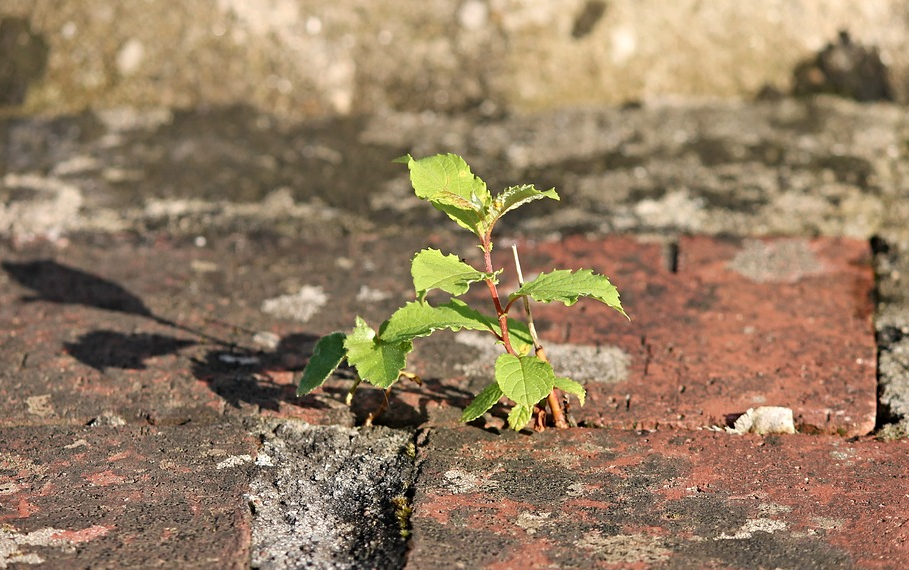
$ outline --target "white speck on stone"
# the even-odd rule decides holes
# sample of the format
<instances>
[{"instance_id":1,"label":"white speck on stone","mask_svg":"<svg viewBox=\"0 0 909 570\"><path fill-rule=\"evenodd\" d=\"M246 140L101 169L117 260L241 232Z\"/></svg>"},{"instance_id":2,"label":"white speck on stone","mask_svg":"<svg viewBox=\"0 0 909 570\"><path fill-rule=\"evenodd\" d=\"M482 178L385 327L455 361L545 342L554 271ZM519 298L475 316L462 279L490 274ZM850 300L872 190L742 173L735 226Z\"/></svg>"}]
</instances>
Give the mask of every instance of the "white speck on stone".
<instances>
[{"instance_id":1,"label":"white speck on stone","mask_svg":"<svg viewBox=\"0 0 909 570\"><path fill-rule=\"evenodd\" d=\"M552 513L548 512L533 513L526 511L519 514L515 523L519 527L524 529L528 535L532 535L536 533L537 529L541 528L547 524L554 522L554 521L550 519Z\"/></svg>"},{"instance_id":2,"label":"white speck on stone","mask_svg":"<svg viewBox=\"0 0 909 570\"><path fill-rule=\"evenodd\" d=\"M257 456L255 461L255 465L259 467L273 467L274 463L271 457L272 456L262 453Z\"/></svg>"},{"instance_id":3,"label":"white speck on stone","mask_svg":"<svg viewBox=\"0 0 909 570\"><path fill-rule=\"evenodd\" d=\"M281 38L300 23L300 4L293 0L273 0L265 3L249 2L242 0L217 0L217 6L223 14L233 13L239 21L253 33L259 35L274 34ZM308 30L310 24L306 21L303 26ZM319 21L319 28L321 31L321 21Z\"/></svg>"},{"instance_id":4,"label":"white speck on stone","mask_svg":"<svg viewBox=\"0 0 909 570\"><path fill-rule=\"evenodd\" d=\"M89 421L87 425L91 427L107 426L110 427L118 427L126 425L126 420L110 411L107 411Z\"/></svg>"},{"instance_id":5,"label":"white speck on stone","mask_svg":"<svg viewBox=\"0 0 909 570\"><path fill-rule=\"evenodd\" d=\"M93 157L86 155L79 155L62 161L58 163L52 168L51 173L55 176L68 176L84 174L94 172L101 168L101 164L99 160Z\"/></svg>"},{"instance_id":6,"label":"white speck on stone","mask_svg":"<svg viewBox=\"0 0 909 570\"><path fill-rule=\"evenodd\" d=\"M773 434L796 433L792 409L774 406L763 406L756 408L750 408L734 422L734 426L726 429L731 433L745 434L743 433Z\"/></svg>"},{"instance_id":7,"label":"white speck on stone","mask_svg":"<svg viewBox=\"0 0 909 570\"><path fill-rule=\"evenodd\" d=\"M637 37L633 29L627 28L619 28L614 31L611 38L612 59L614 63L619 64L626 62L629 58L633 56L637 50Z\"/></svg>"},{"instance_id":8,"label":"white speck on stone","mask_svg":"<svg viewBox=\"0 0 909 570\"><path fill-rule=\"evenodd\" d=\"M600 530L594 530L587 533L574 544L579 547L597 554L598 558L608 564L639 564L645 562L658 562L668 559L673 552L666 546L665 541L662 537L643 534L624 534L604 536Z\"/></svg>"},{"instance_id":9,"label":"white speck on stone","mask_svg":"<svg viewBox=\"0 0 909 570\"><path fill-rule=\"evenodd\" d=\"M619 348L611 345L600 347L569 344L544 343L546 351L556 373L561 376L566 376L580 383L590 382L613 383L627 379L630 356ZM471 362L456 364L456 368L468 376L489 376L493 374L495 360L502 350L492 342L488 334L471 331L458 333L455 337L456 341L476 349L479 353L476 359Z\"/></svg>"},{"instance_id":10,"label":"white speck on stone","mask_svg":"<svg viewBox=\"0 0 909 570\"><path fill-rule=\"evenodd\" d=\"M236 467L253 461L253 458L247 454L231 456L223 460L216 465L216 469L219 470L227 468Z\"/></svg>"},{"instance_id":11,"label":"white speck on stone","mask_svg":"<svg viewBox=\"0 0 909 570\"><path fill-rule=\"evenodd\" d=\"M327 304L328 298L321 286L306 286L302 287L297 293L281 296L266 300L262 303L261 310L266 313L279 317L306 323Z\"/></svg>"},{"instance_id":12,"label":"white speck on stone","mask_svg":"<svg viewBox=\"0 0 909 570\"><path fill-rule=\"evenodd\" d=\"M259 331L253 337L253 342L260 346L269 350L273 350L277 349L280 343L280 336L270 331Z\"/></svg>"},{"instance_id":13,"label":"white speck on stone","mask_svg":"<svg viewBox=\"0 0 909 570\"><path fill-rule=\"evenodd\" d=\"M371 288L365 285L362 285L355 299L360 302L378 302L390 298L391 294L387 292Z\"/></svg>"},{"instance_id":14,"label":"white speck on stone","mask_svg":"<svg viewBox=\"0 0 909 570\"><path fill-rule=\"evenodd\" d=\"M46 417L54 415L54 409L51 400L51 394L45 394L43 395L34 396L26 398L26 404L28 409L28 413L41 417Z\"/></svg>"},{"instance_id":15,"label":"white speck on stone","mask_svg":"<svg viewBox=\"0 0 909 570\"><path fill-rule=\"evenodd\" d=\"M640 201L634 208L634 212L644 224L656 227L673 227L694 230L702 226L706 218L705 205L703 199L696 197L692 197L687 189L682 189L669 192L659 200L647 199Z\"/></svg>"},{"instance_id":16,"label":"white speck on stone","mask_svg":"<svg viewBox=\"0 0 909 570\"><path fill-rule=\"evenodd\" d=\"M32 199L0 202L0 235L9 235L23 237L46 236L57 236L76 225L83 202L83 194L78 188L59 179L32 175L7 174L0 181L0 187L28 189L37 195Z\"/></svg>"},{"instance_id":17,"label":"white speck on stone","mask_svg":"<svg viewBox=\"0 0 909 570\"><path fill-rule=\"evenodd\" d=\"M48 527L25 533L21 533L13 527L6 525L0 528L0 568L6 568L13 564L21 564L36 565L44 563L44 559L36 553L24 552L24 546L52 547L67 553L75 552L76 544L97 538L106 535L110 530L106 527L98 525L75 531Z\"/></svg>"},{"instance_id":18,"label":"white speck on stone","mask_svg":"<svg viewBox=\"0 0 909 570\"><path fill-rule=\"evenodd\" d=\"M168 124L173 120L173 110L163 107L144 109L137 109L129 107L115 107L95 111L96 115L108 130L117 133L135 130L151 130L157 127Z\"/></svg>"},{"instance_id":19,"label":"white speck on stone","mask_svg":"<svg viewBox=\"0 0 909 570\"><path fill-rule=\"evenodd\" d=\"M447 490L452 493L459 494L476 492L482 489L487 489L496 486L496 482L484 479L477 475L472 473L457 469L452 469L447 471L443 474L444 484Z\"/></svg>"},{"instance_id":20,"label":"white speck on stone","mask_svg":"<svg viewBox=\"0 0 909 570\"><path fill-rule=\"evenodd\" d=\"M485 2L478 0L467 0L461 7L457 15L460 25L465 29L471 31L475 31L484 27L488 21L488 8Z\"/></svg>"},{"instance_id":21,"label":"white speck on stone","mask_svg":"<svg viewBox=\"0 0 909 570\"><path fill-rule=\"evenodd\" d=\"M309 35L318 35L322 31L323 25L321 19L315 16L311 16L306 19L305 23L305 27L306 31Z\"/></svg>"},{"instance_id":22,"label":"white speck on stone","mask_svg":"<svg viewBox=\"0 0 909 570\"><path fill-rule=\"evenodd\" d=\"M785 530L789 527L786 522L765 518L748 519L740 529L735 534L731 535L724 533L718 536L715 540L750 539L755 532L760 532L773 533L779 531Z\"/></svg>"},{"instance_id":23,"label":"white speck on stone","mask_svg":"<svg viewBox=\"0 0 909 570\"><path fill-rule=\"evenodd\" d=\"M745 241L743 247L729 264L729 267L738 273L758 283L771 282L795 282L803 277L821 271L822 267L809 247L806 241L801 239L790 239L767 242L753 239Z\"/></svg>"},{"instance_id":24,"label":"white speck on stone","mask_svg":"<svg viewBox=\"0 0 909 570\"><path fill-rule=\"evenodd\" d=\"M61 34L64 38L69 39L73 39L78 31L77 25L71 21L67 21L61 29Z\"/></svg>"},{"instance_id":25,"label":"white speck on stone","mask_svg":"<svg viewBox=\"0 0 909 570\"><path fill-rule=\"evenodd\" d=\"M135 74L140 68L144 59L145 53L144 45L139 40L132 38L123 45L118 52L116 58L116 65L120 74L124 76L129 76Z\"/></svg>"},{"instance_id":26,"label":"white speck on stone","mask_svg":"<svg viewBox=\"0 0 909 570\"><path fill-rule=\"evenodd\" d=\"M792 512L792 506L775 503L761 503L758 507L759 512L763 515L777 515Z\"/></svg>"},{"instance_id":27,"label":"white speck on stone","mask_svg":"<svg viewBox=\"0 0 909 570\"><path fill-rule=\"evenodd\" d=\"M248 366L257 365L261 362L259 358L252 356L239 356L231 354L219 354L218 359L222 362L229 364L240 366Z\"/></svg>"},{"instance_id":28,"label":"white speck on stone","mask_svg":"<svg viewBox=\"0 0 909 570\"><path fill-rule=\"evenodd\" d=\"M578 382L616 383L625 380L628 375L628 368L631 359L627 353L615 346L592 346L568 344L545 344L546 351L556 373L560 376L566 376Z\"/></svg>"}]
</instances>

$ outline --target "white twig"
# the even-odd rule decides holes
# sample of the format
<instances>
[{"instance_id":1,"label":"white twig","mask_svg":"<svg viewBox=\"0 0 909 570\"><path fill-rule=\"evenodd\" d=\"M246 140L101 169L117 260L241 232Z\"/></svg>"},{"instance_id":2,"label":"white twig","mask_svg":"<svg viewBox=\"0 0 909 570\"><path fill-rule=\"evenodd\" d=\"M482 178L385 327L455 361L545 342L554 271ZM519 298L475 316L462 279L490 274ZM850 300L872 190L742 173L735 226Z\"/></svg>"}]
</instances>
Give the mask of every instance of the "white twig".
<instances>
[{"instance_id":1,"label":"white twig","mask_svg":"<svg viewBox=\"0 0 909 570\"><path fill-rule=\"evenodd\" d=\"M527 315L528 328L533 341L535 350L538 351L542 349L542 345L538 337L534 324L529 300L527 296L523 296L522 299L524 308ZM519 285L524 286L524 280L516 244L512 244L512 248L518 277Z\"/></svg>"}]
</instances>

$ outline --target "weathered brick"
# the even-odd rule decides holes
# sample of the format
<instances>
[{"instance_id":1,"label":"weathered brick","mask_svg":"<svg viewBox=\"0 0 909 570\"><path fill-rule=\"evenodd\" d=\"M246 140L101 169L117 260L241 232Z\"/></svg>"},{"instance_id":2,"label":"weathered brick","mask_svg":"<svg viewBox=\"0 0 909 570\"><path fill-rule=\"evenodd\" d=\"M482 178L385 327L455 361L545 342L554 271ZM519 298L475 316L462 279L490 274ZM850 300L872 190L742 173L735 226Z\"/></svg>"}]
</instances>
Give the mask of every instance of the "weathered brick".
<instances>
[{"instance_id":1,"label":"weathered brick","mask_svg":"<svg viewBox=\"0 0 909 570\"><path fill-rule=\"evenodd\" d=\"M542 434L493 434L473 427L429 430L420 449L420 466L412 523L414 536L407 569L431 568L723 568L728 570L767 568L903 568L909 557L908 496L909 448L905 442L883 443L868 439L847 440L828 435L744 436L705 431L550 430Z\"/></svg>"}]
</instances>

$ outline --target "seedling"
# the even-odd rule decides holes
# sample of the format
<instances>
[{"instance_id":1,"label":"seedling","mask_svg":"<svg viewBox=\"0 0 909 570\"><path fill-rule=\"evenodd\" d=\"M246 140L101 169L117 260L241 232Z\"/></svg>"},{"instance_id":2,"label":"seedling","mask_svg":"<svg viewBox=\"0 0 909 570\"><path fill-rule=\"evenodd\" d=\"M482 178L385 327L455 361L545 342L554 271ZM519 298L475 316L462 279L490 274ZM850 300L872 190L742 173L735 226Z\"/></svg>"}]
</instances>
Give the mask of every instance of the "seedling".
<instances>
[{"instance_id":1,"label":"seedling","mask_svg":"<svg viewBox=\"0 0 909 570\"><path fill-rule=\"evenodd\" d=\"M479 270L456 256L429 248L418 252L413 259L411 270L417 299L398 309L376 330L358 316L350 332L335 332L319 339L300 380L296 394L303 395L322 385L345 360L356 372L353 386L348 394L348 404L361 380L385 390L387 395L398 380L404 378L420 383L418 375L405 371L407 353L412 352L414 339L428 336L438 330L476 330L490 333L493 341L503 345L504 352L496 359L494 381L481 391L464 411L461 420L467 422L478 418L505 396L513 403L507 422L513 430L520 430L535 418L535 430L547 426L546 406L555 427L568 427L557 389L576 396L583 406L586 393L582 385L571 379L556 375L535 332L529 300L546 303L557 301L571 307L582 295L603 302L628 318L621 305L618 291L606 277L589 270L553 270L524 283L516 248L514 254L520 287L505 298L498 292L499 276L503 270L494 268L492 260L492 231L503 215L525 204L545 198L560 200L554 189L539 191L532 185L511 186L494 197L462 158L452 153L415 160L409 154L395 161L408 165L412 185L418 197L428 202L478 238L485 265ZM486 283L496 315L485 315L458 298L466 293L473 283ZM436 288L450 295L448 302L432 305L426 295ZM510 311L519 300L523 306L527 320L521 321L508 316Z\"/></svg>"}]
</instances>

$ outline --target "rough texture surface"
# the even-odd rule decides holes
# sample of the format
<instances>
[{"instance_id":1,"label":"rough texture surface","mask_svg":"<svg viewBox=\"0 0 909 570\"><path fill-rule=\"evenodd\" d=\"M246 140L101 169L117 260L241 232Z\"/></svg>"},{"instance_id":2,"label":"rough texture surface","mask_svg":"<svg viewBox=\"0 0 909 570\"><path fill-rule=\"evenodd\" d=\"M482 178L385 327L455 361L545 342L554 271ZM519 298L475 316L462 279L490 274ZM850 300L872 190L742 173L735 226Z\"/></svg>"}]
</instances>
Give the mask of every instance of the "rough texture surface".
<instances>
[{"instance_id":1,"label":"rough texture surface","mask_svg":"<svg viewBox=\"0 0 909 570\"><path fill-rule=\"evenodd\" d=\"M251 484L249 499L254 518L252 537L252 567L267 570L307 568L318 569L365 568L390 569L403 567L408 534L413 478L414 447L412 433L378 428L360 430L334 427L320 427L289 423L270 423L255 463L260 466Z\"/></svg>"},{"instance_id":2,"label":"rough texture surface","mask_svg":"<svg viewBox=\"0 0 909 570\"><path fill-rule=\"evenodd\" d=\"M317 510L301 509L301 495L319 496L341 513L368 512L362 527L400 537L401 500L391 521L386 499L406 488L411 459L400 449L415 429L434 430L416 445L425 469L417 481L411 556L402 560L398 537L374 557L389 567L484 563L489 567L601 564L622 568L905 568L905 436L909 414L906 351L909 317L905 285L909 257L906 110L891 104L864 105L825 97L729 103L559 109L527 114L404 112L299 120L251 106L104 108L56 117L8 116L0 122L0 446L8 456L0 472L0 561L25 565L41 557L46 567L174 564L246 567L301 563L300 546L325 555L323 566L359 564L348 536L308 522ZM586 425L659 427L655 433L608 429L536 436L504 434L501 407L468 428L451 429L472 393L489 380L489 349L474 335L437 335L420 343L410 363L426 381L394 388L380 430L352 429L384 400L379 390L360 390L349 409L342 402L351 378L346 370L313 395L297 399L293 384L318 335L350 326L357 313L375 325L412 296L408 260L425 245L479 259L468 240L444 229L444 220L410 197L405 173L392 157L461 152L493 189L518 182L557 187L563 200L551 210L532 205L504 220L494 254L505 265L517 241L527 273L557 266L594 267L615 279L635 320L630 323L592 303L538 309L540 326L560 370L589 383L591 402L571 412ZM693 429L735 424L736 415L769 404L792 410L799 434L758 437ZM589 3L569 33L592 40L620 3ZM10 28L32 58L42 53L35 18ZM459 17L476 24L478 3L465 2ZM133 42L121 58L127 69L140 51ZM251 513L252 488L262 508Z\"/></svg>"},{"instance_id":3,"label":"rough texture surface","mask_svg":"<svg viewBox=\"0 0 909 570\"><path fill-rule=\"evenodd\" d=\"M132 0L103 7L87 0L71 1L62 6L49 0L6 0L0 8L0 45L7 46L0 79L12 92L0 102L38 112L78 111L89 107L138 106L194 107L201 105L246 104L267 108L286 116L349 115L392 109L455 111L476 110L489 116L505 111L688 98L751 98L760 93L834 91L858 97L908 99L906 1L831 2L709 3L687 0L667 4L658 0L435 0L417 3L404 10L393 0L275 0L253 4L236 0L191 0L164 10L158 4ZM839 38L841 31L852 35L848 43Z\"/></svg>"},{"instance_id":4,"label":"rough texture surface","mask_svg":"<svg viewBox=\"0 0 909 570\"><path fill-rule=\"evenodd\" d=\"M909 504L905 489L909 456L906 442L895 444L817 436L735 436L701 431L652 433L605 430L576 430L538 434L492 434L464 428L430 431L420 448L420 469L415 500L414 537L407 568L722 568L745 570L772 568L898 568L909 559L905 511Z\"/></svg>"},{"instance_id":5,"label":"rough texture surface","mask_svg":"<svg viewBox=\"0 0 909 570\"><path fill-rule=\"evenodd\" d=\"M0 567L79 568L167 567L243 569L248 567L251 518L248 508L239 499L249 486L257 444L241 424L223 424L214 426L181 427L117 426L25 426L0 428Z\"/></svg>"}]
</instances>

